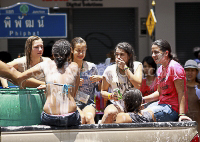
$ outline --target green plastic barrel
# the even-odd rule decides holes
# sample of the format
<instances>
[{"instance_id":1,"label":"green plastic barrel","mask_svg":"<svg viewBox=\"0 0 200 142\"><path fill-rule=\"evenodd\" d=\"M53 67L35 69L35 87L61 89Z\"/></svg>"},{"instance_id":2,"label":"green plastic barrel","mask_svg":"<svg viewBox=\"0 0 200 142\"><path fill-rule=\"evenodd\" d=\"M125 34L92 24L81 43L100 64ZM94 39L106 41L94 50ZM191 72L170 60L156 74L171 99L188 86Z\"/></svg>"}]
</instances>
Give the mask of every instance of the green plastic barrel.
<instances>
[{"instance_id":1,"label":"green plastic barrel","mask_svg":"<svg viewBox=\"0 0 200 142\"><path fill-rule=\"evenodd\" d=\"M43 109L44 104L46 100L43 90L39 90L35 88L22 89L16 88L12 88L8 89L0 89L0 126L21 126L36 125L41 123L40 118L41 113Z\"/></svg>"}]
</instances>

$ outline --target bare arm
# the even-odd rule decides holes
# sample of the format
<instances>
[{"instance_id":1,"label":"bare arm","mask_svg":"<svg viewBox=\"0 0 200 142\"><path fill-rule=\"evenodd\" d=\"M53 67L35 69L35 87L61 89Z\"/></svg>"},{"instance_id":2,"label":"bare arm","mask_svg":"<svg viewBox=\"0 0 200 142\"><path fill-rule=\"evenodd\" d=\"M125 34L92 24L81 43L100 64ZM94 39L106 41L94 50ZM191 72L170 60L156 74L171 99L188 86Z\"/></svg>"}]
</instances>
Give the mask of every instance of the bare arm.
<instances>
[{"instance_id":1,"label":"bare arm","mask_svg":"<svg viewBox=\"0 0 200 142\"><path fill-rule=\"evenodd\" d=\"M133 84L135 88L140 89L140 87L142 83L142 65L140 64L137 69L134 73L134 74L128 69L125 70L125 73L128 78L132 84ZM127 68L126 64L124 68Z\"/></svg>"},{"instance_id":2,"label":"bare arm","mask_svg":"<svg viewBox=\"0 0 200 142\"><path fill-rule=\"evenodd\" d=\"M19 82L18 77L23 74L21 73L11 66L7 64L3 63L5 62L0 61L0 76L11 80L14 84L19 85ZM30 79L26 81L27 84L23 86L30 87L36 87L40 85L40 84L44 84L44 82L34 79Z\"/></svg>"},{"instance_id":3,"label":"bare arm","mask_svg":"<svg viewBox=\"0 0 200 142\"><path fill-rule=\"evenodd\" d=\"M78 71L76 78L75 89L73 98L74 97L75 99L77 91L79 87L80 79L80 73Z\"/></svg>"},{"instance_id":4,"label":"bare arm","mask_svg":"<svg viewBox=\"0 0 200 142\"><path fill-rule=\"evenodd\" d=\"M186 92L184 92L184 80L182 79L178 79L174 81L175 87L178 94L179 109L179 114L183 114L187 113L185 111L185 96L184 96ZM179 119L179 121L181 121L185 119L187 120L191 120L189 117L185 116L180 116Z\"/></svg>"},{"instance_id":5,"label":"bare arm","mask_svg":"<svg viewBox=\"0 0 200 142\"><path fill-rule=\"evenodd\" d=\"M116 118L116 123L132 123L132 120L129 114L127 113L119 113Z\"/></svg>"},{"instance_id":6,"label":"bare arm","mask_svg":"<svg viewBox=\"0 0 200 142\"><path fill-rule=\"evenodd\" d=\"M155 101L159 100L159 91L158 90L153 93L147 96L143 97L144 102L146 103Z\"/></svg>"},{"instance_id":7,"label":"bare arm","mask_svg":"<svg viewBox=\"0 0 200 142\"><path fill-rule=\"evenodd\" d=\"M0 76L1 83L3 88L8 88L8 84L7 79L1 78Z\"/></svg>"},{"instance_id":8,"label":"bare arm","mask_svg":"<svg viewBox=\"0 0 200 142\"><path fill-rule=\"evenodd\" d=\"M17 80L18 78L18 85L19 83L20 87L25 80L27 84L28 82L29 86L31 82L30 80L26 80L29 78L33 76L35 75L33 74L40 73L41 73L41 69L40 69L39 65L35 65L35 66L27 70L19 75L18 74ZM37 82L39 82L38 80ZM34 84L33 85L34 87Z\"/></svg>"},{"instance_id":9,"label":"bare arm","mask_svg":"<svg viewBox=\"0 0 200 142\"><path fill-rule=\"evenodd\" d=\"M14 60L8 63L7 63L10 67L14 67L17 71L18 67L18 62ZM8 86L7 79L3 78L1 78L1 81L3 88L7 88Z\"/></svg>"},{"instance_id":10,"label":"bare arm","mask_svg":"<svg viewBox=\"0 0 200 142\"><path fill-rule=\"evenodd\" d=\"M108 89L110 85L106 80L107 79L103 76L102 84L101 91L102 96L104 99L108 99L108 95L110 94L110 95L113 93L109 93L108 90Z\"/></svg>"},{"instance_id":11,"label":"bare arm","mask_svg":"<svg viewBox=\"0 0 200 142\"><path fill-rule=\"evenodd\" d=\"M29 79L23 82L22 86L24 87L22 88L27 87L31 87L35 88L41 85L45 85L45 82L32 78Z\"/></svg>"}]
</instances>

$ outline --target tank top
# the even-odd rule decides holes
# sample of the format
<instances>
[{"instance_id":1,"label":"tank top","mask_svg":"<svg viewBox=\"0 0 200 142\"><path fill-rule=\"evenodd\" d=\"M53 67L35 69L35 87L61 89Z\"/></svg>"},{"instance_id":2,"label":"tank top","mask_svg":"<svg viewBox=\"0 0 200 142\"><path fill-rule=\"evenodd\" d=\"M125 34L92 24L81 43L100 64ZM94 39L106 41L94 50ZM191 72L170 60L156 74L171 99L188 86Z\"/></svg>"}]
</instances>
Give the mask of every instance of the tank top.
<instances>
[{"instance_id":1,"label":"tank top","mask_svg":"<svg viewBox=\"0 0 200 142\"><path fill-rule=\"evenodd\" d=\"M132 123L142 123L149 122L153 122L153 120L152 116L148 111L144 111L143 114L144 115L139 115L136 113L129 113L130 116L132 120Z\"/></svg>"}]
</instances>

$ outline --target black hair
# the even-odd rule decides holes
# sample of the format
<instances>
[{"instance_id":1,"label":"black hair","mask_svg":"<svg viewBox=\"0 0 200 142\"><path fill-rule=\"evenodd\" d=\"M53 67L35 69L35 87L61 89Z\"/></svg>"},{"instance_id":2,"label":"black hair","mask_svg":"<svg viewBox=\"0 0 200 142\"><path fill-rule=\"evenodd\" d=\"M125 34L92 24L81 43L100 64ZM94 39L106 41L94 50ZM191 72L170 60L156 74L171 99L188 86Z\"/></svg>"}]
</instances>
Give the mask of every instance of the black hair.
<instances>
[{"instance_id":1,"label":"black hair","mask_svg":"<svg viewBox=\"0 0 200 142\"><path fill-rule=\"evenodd\" d=\"M53 46L52 49L52 53L54 56L54 61L55 61L58 68L61 68L67 60L70 55L71 51L70 44L67 40L63 39L59 39L61 40L56 41Z\"/></svg>"},{"instance_id":2,"label":"black hair","mask_svg":"<svg viewBox=\"0 0 200 142\"><path fill-rule=\"evenodd\" d=\"M156 74L157 66L157 65L151 56L147 56L143 59L142 63L144 66L144 62L145 62L150 65L153 69L153 73Z\"/></svg>"},{"instance_id":3,"label":"black hair","mask_svg":"<svg viewBox=\"0 0 200 142\"><path fill-rule=\"evenodd\" d=\"M133 112L138 113L140 111L140 107L142 102L142 94L140 90L134 88L125 92L123 98L125 107L125 111L128 112Z\"/></svg>"},{"instance_id":4,"label":"black hair","mask_svg":"<svg viewBox=\"0 0 200 142\"><path fill-rule=\"evenodd\" d=\"M198 57L199 52L200 54L200 47L194 47L193 50L194 55L197 59Z\"/></svg>"},{"instance_id":5,"label":"black hair","mask_svg":"<svg viewBox=\"0 0 200 142\"><path fill-rule=\"evenodd\" d=\"M171 53L171 47L169 43L165 40L161 39L159 39L155 41L151 44L154 45L155 45L159 46L160 50L164 52L167 51L169 52L168 55L169 58L172 59L173 59L173 57Z\"/></svg>"}]
</instances>

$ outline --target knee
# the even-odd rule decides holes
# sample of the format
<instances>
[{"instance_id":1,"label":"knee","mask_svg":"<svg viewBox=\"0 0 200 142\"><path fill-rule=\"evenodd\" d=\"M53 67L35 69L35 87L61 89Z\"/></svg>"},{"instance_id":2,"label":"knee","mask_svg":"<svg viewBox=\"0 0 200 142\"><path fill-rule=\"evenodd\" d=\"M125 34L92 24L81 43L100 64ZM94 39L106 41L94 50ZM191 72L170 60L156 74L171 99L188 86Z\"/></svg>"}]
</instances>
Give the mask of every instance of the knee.
<instances>
[{"instance_id":1,"label":"knee","mask_svg":"<svg viewBox=\"0 0 200 142\"><path fill-rule=\"evenodd\" d=\"M88 113L85 114L86 123L87 122L88 122L92 120L94 120L94 115L93 114L88 112Z\"/></svg>"},{"instance_id":2,"label":"knee","mask_svg":"<svg viewBox=\"0 0 200 142\"><path fill-rule=\"evenodd\" d=\"M104 112L104 114L110 115L111 114L117 114L118 112L117 108L111 105L111 106L106 107L106 108Z\"/></svg>"}]
</instances>

